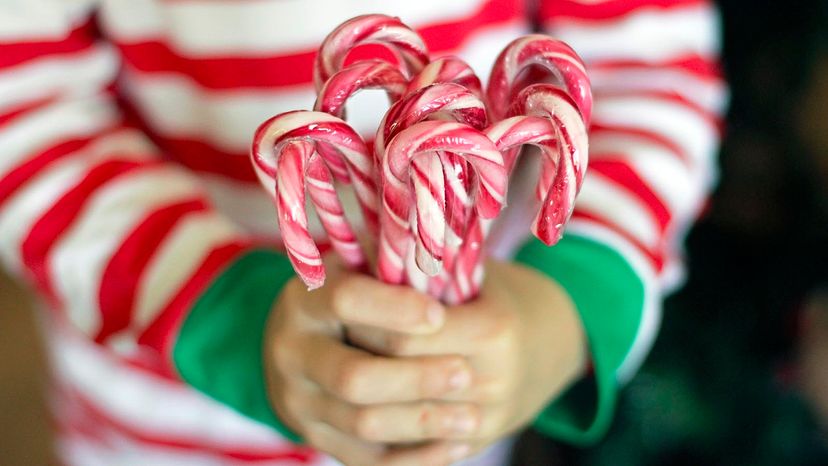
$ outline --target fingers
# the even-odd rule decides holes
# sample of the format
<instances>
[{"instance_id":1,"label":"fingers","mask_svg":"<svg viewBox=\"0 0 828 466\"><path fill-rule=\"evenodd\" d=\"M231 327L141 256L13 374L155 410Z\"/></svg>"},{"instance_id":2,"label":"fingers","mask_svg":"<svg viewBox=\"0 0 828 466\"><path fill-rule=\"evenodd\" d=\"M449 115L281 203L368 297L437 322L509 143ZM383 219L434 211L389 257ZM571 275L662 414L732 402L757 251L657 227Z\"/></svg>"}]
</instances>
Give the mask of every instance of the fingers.
<instances>
[{"instance_id":1,"label":"fingers","mask_svg":"<svg viewBox=\"0 0 828 466\"><path fill-rule=\"evenodd\" d=\"M397 403L424 400L438 400L466 390L472 383L472 370L465 358L456 355L403 358L390 358L374 355L348 346L333 338L319 335L311 335L304 338L297 353L302 359L295 367L296 371L337 398L353 403L362 404ZM286 370L288 374L296 372Z\"/></svg>"},{"instance_id":2,"label":"fingers","mask_svg":"<svg viewBox=\"0 0 828 466\"><path fill-rule=\"evenodd\" d=\"M471 452L471 445L447 441L409 447L383 447L358 440L323 423L313 423L307 430L306 437L310 444L322 451L330 454L348 466L446 466L463 458Z\"/></svg>"},{"instance_id":3,"label":"fingers","mask_svg":"<svg viewBox=\"0 0 828 466\"><path fill-rule=\"evenodd\" d=\"M311 392L305 391L307 398L305 402L307 412L316 419L326 423L349 435L364 441L388 443L411 443L434 439L464 439L473 436L481 422L479 409L476 405L465 403L422 402L418 403L378 405L355 405L330 396L320 391Z\"/></svg>"},{"instance_id":4,"label":"fingers","mask_svg":"<svg viewBox=\"0 0 828 466\"><path fill-rule=\"evenodd\" d=\"M434 299L409 287L388 285L366 276L350 275L337 282L331 291L333 313L346 324L369 326L402 333L423 334L433 333L442 327L445 317L444 307Z\"/></svg>"},{"instance_id":5,"label":"fingers","mask_svg":"<svg viewBox=\"0 0 828 466\"><path fill-rule=\"evenodd\" d=\"M360 325L346 325L347 333L350 340L357 345L378 354L389 356L418 356L448 354L459 354L469 356L477 354L484 350L497 348L505 344L514 334L516 324L514 315L494 306L490 306L482 299L472 305L451 308L446 314L445 322L439 331L428 334L419 335Z\"/></svg>"}]
</instances>

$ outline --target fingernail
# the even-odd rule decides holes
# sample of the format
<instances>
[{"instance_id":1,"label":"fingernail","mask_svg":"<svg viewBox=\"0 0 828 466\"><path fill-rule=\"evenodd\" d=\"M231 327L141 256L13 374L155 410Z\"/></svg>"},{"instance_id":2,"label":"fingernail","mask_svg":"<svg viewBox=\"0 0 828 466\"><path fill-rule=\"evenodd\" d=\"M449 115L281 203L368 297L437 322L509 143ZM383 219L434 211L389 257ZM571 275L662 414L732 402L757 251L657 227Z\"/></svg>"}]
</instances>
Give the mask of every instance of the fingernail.
<instances>
[{"instance_id":1,"label":"fingernail","mask_svg":"<svg viewBox=\"0 0 828 466\"><path fill-rule=\"evenodd\" d=\"M431 304L426 311L426 318L429 324L433 327L438 328L442 326L444 321L444 309L441 305L437 304Z\"/></svg>"},{"instance_id":2,"label":"fingernail","mask_svg":"<svg viewBox=\"0 0 828 466\"><path fill-rule=\"evenodd\" d=\"M457 390L466 388L470 385L471 381L471 374L467 369L463 368L456 371L450 376L448 381L450 388Z\"/></svg>"},{"instance_id":3,"label":"fingernail","mask_svg":"<svg viewBox=\"0 0 828 466\"><path fill-rule=\"evenodd\" d=\"M468 455L471 449L469 445L462 444L460 445L456 445L452 446L449 450L449 455L452 460L459 460L463 458Z\"/></svg>"}]
</instances>

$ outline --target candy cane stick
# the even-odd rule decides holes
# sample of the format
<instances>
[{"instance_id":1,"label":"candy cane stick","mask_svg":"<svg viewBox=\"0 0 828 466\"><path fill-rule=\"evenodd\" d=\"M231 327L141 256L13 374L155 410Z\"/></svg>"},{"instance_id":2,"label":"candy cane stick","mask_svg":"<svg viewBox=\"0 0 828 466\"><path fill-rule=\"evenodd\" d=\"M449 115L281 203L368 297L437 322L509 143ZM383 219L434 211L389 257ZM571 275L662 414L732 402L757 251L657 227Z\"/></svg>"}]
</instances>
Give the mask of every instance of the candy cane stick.
<instances>
[{"instance_id":1,"label":"candy cane stick","mask_svg":"<svg viewBox=\"0 0 828 466\"><path fill-rule=\"evenodd\" d=\"M373 14L355 17L341 24L325 38L319 49L314 66L314 82L318 92L329 78L343 67L347 55L355 47L365 44L379 44L385 46L395 57L401 70L409 77L420 71L429 61L427 49L421 37L397 18L384 15Z\"/></svg>"},{"instance_id":2,"label":"candy cane stick","mask_svg":"<svg viewBox=\"0 0 828 466\"><path fill-rule=\"evenodd\" d=\"M407 79L396 67L386 62L378 60L365 60L353 64L333 74L320 89L313 110L329 113L339 118L346 119L345 105L350 97L364 89L381 89L385 91L390 101L395 102L401 97L407 85ZM339 182L347 182L348 178L347 169L334 149L325 143L317 142L317 149L327 163ZM377 225L368 224L370 231L376 233Z\"/></svg>"},{"instance_id":3,"label":"candy cane stick","mask_svg":"<svg viewBox=\"0 0 828 466\"><path fill-rule=\"evenodd\" d=\"M461 123L437 121L425 121L414 125L396 135L389 144L383 156L381 167L382 190L381 229L378 262L378 274L382 280L392 283L402 283L404 276L404 258L410 226L411 201L416 200L416 221L421 222L425 209L433 209L434 193L418 191L414 200L409 189L409 177L418 175L411 170L411 161L420 156L432 156L439 151L452 152L463 156L476 173L474 190L475 210L483 218L492 218L498 214L505 197L506 173L501 154L490 140L481 132ZM421 236L438 237L444 233L445 224L441 222L419 223L418 230ZM438 264L443 252L438 249L426 251Z\"/></svg>"},{"instance_id":4,"label":"candy cane stick","mask_svg":"<svg viewBox=\"0 0 828 466\"><path fill-rule=\"evenodd\" d=\"M511 112L529 114L507 118L487 128L485 132L504 155L504 163L509 173L516 166L519 149L526 144L539 147L544 159L543 166L555 167L554 176L542 175L538 181L537 191L543 193L541 207L533 220L531 228L533 234L547 245L552 245L560 239L564 226L572 212L576 195L581 186L588 161L588 143L586 127L580 113L565 91L549 84L538 84L527 87L519 93ZM452 303L466 301L478 293L482 277L482 246L492 221L480 218L473 213L469 227L452 274L452 281L446 292L445 300Z\"/></svg>"},{"instance_id":5,"label":"candy cane stick","mask_svg":"<svg viewBox=\"0 0 828 466\"><path fill-rule=\"evenodd\" d=\"M251 152L252 163L261 182L276 198L279 225L288 255L297 273L311 290L324 284L325 273L320 252L308 230L307 215L305 211L305 189L311 194L311 199L334 248L351 266L357 267L365 264L365 258L349 224L333 187L331 174L323 163L311 161L321 158L315 151L316 142L328 143L343 158L367 223L377 221L377 201L372 156L359 135L342 120L326 113L302 111L295 111L278 115L264 122L256 131Z\"/></svg>"},{"instance_id":6,"label":"candy cane stick","mask_svg":"<svg viewBox=\"0 0 828 466\"><path fill-rule=\"evenodd\" d=\"M542 175L537 192L546 193L541 208L532 225L532 232L547 245L555 244L562 236L564 227L574 208L575 198L582 184L588 162L588 142L587 125L575 103L566 92L552 85L546 84L535 84L524 89L517 96L512 111L519 114L545 118L551 121L556 132L558 154L556 163L548 165L556 167L554 177L550 182L548 173Z\"/></svg>"},{"instance_id":7,"label":"candy cane stick","mask_svg":"<svg viewBox=\"0 0 828 466\"><path fill-rule=\"evenodd\" d=\"M470 204L469 190L471 177L467 163L461 156L448 152L439 152L437 157L412 160L412 170L420 176L412 176L412 184L415 191L425 192L428 188L443 194L437 195L438 203L434 208L445 213L444 217L434 221L445 222L448 228L444 237L433 238L418 231L420 222L414 222L412 227L416 240L416 256L420 260L407 260L407 274L411 285L439 297L447 277L437 276L432 280L418 276L417 266L428 275L435 275L439 268L439 263L423 260L430 256L425 251L437 249L444 251L445 267L450 267L464 232ZM472 91L460 85L443 83L432 85L414 92L392 106L381 123L375 142L375 156L385 151L385 142L413 124L429 119L454 120L481 130L487 123L485 105ZM437 244L423 244L427 240Z\"/></svg>"},{"instance_id":8,"label":"candy cane stick","mask_svg":"<svg viewBox=\"0 0 828 466\"><path fill-rule=\"evenodd\" d=\"M451 56L447 56L436 59L423 68L419 73L412 78L406 90L405 94L409 94L435 83L451 83L458 84L466 88L479 97L483 97L482 85L480 80L471 67L464 61L457 57Z\"/></svg>"},{"instance_id":9,"label":"candy cane stick","mask_svg":"<svg viewBox=\"0 0 828 466\"><path fill-rule=\"evenodd\" d=\"M471 180L469 167L463 159L451 153L441 153L440 157L443 167L445 183L448 187L446 191L446 222L447 226L442 269L439 274L428 278L421 277L415 260L407 260L409 282L435 296L441 296L450 279L450 273L452 269L465 232L471 209L468 192L471 187ZM454 83L466 88L482 101L483 97L482 84L472 68L462 59L452 56L448 56L432 61L411 80L407 93L411 93L435 83ZM454 119L471 125L478 129L485 127L486 121L471 121L455 113ZM438 119L443 114L437 113ZM415 165L421 162L414 160Z\"/></svg>"},{"instance_id":10,"label":"candy cane stick","mask_svg":"<svg viewBox=\"0 0 828 466\"><path fill-rule=\"evenodd\" d=\"M522 37L510 43L499 55L492 69L487 89L487 95L493 119L500 119L506 116L515 96L525 87L521 81L522 77L539 67L545 70L554 80L554 84L561 86L570 96L588 125L591 114L592 99L590 83L583 62L573 49L563 42L541 34L535 34Z\"/></svg>"},{"instance_id":11,"label":"candy cane stick","mask_svg":"<svg viewBox=\"0 0 828 466\"><path fill-rule=\"evenodd\" d=\"M386 92L391 102L397 101L405 92L408 82L404 75L394 66L386 62L378 60L363 60L355 63L337 72L330 77L319 90L314 110L329 113L340 118L345 118L345 104L351 96L363 89L381 89Z\"/></svg>"}]
</instances>

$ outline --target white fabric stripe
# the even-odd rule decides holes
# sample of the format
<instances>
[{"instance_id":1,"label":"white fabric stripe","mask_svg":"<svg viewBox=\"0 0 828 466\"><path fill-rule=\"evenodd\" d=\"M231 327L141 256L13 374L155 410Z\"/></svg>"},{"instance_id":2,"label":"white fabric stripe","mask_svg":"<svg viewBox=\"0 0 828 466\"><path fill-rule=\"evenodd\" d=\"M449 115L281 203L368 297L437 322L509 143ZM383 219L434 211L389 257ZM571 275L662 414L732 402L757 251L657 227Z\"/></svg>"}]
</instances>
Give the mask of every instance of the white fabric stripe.
<instances>
[{"instance_id":1,"label":"white fabric stripe","mask_svg":"<svg viewBox=\"0 0 828 466\"><path fill-rule=\"evenodd\" d=\"M693 166L705 179L705 188L712 183L714 171L713 161L718 141L718 129L692 109L675 102L632 96L620 96L618 97L605 97L594 102L592 123L606 125L632 127L662 135L685 149Z\"/></svg>"},{"instance_id":2,"label":"white fabric stripe","mask_svg":"<svg viewBox=\"0 0 828 466\"><path fill-rule=\"evenodd\" d=\"M69 96L90 95L104 87L112 80L117 70L118 61L111 47L99 46L65 57L60 58L44 57L0 72L0 108L4 107L8 108L49 96L60 94Z\"/></svg>"},{"instance_id":3,"label":"white fabric stripe","mask_svg":"<svg viewBox=\"0 0 828 466\"><path fill-rule=\"evenodd\" d=\"M622 135L602 134L590 138L590 157L592 161L603 160L618 160L628 165L654 192L674 216L685 216L703 195L704 188L700 174L696 171L691 169L673 153L660 146L633 135Z\"/></svg>"},{"instance_id":4,"label":"white fabric stripe","mask_svg":"<svg viewBox=\"0 0 828 466\"><path fill-rule=\"evenodd\" d=\"M709 112L719 114L723 111L728 99L728 91L722 82L717 80L702 79L690 73L676 70L648 69L624 69L604 70L592 68L588 74L594 91L660 91L675 92L691 101L696 103Z\"/></svg>"},{"instance_id":5,"label":"white fabric stripe","mask_svg":"<svg viewBox=\"0 0 828 466\"><path fill-rule=\"evenodd\" d=\"M151 153L148 149L146 139L138 133L131 131L122 131L102 138L86 150L71 155L57 162L28 182L10 198L0 211L0 253L7 267L13 271L21 271L21 243L34 224L53 204L57 199L78 182L91 165L111 157L113 148L118 148L118 157L139 160L148 160Z\"/></svg>"},{"instance_id":6,"label":"white fabric stripe","mask_svg":"<svg viewBox=\"0 0 828 466\"><path fill-rule=\"evenodd\" d=\"M171 137L183 137L200 139L225 151L243 153L248 152L253 132L265 119L282 112L312 108L316 94L310 85L268 90L263 89L222 91L206 89L182 75L150 73L143 73L127 68L124 74L125 87L145 119L160 134ZM473 36L456 54L468 60L475 69L484 73L480 76L484 82L498 51L512 39L526 30L521 25L508 24L485 29ZM376 126L389 105L383 91L368 91L357 94L348 104L348 121L357 131L366 136L373 136Z\"/></svg>"},{"instance_id":7,"label":"white fabric stripe","mask_svg":"<svg viewBox=\"0 0 828 466\"><path fill-rule=\"evenodd\" d=\"M571 45L585 61L610 59L615 60L633 59L638 60L662 60L689 54L700 54L704 56L713 56L720 50L719 19L716 11L706 5L667 9L642 8L618 20L604 21L591 21L569 18L555 18L546 25L552 34Z\"/></svg>"},{"instance_id":8,"label":"white fabric stripe","mask_svg":"<svg viewBox=\"0 0 828 466\"><path fill-rule=\"evenodd\" d=\"M484 27L476 30L459 49L442 55L457 55L467 62L475 72L485 87L498 53L505 48L508 43L517 38L530 32L524 21L516 21L510 23L500 24Z\"/></svg>"},{"instance_id":9,"label":"white fabric stripe","mask_svg":"<svg viewBox=\"0 0 828 466\"><path fill-rule=\"evenodd\" d=\"M136 305L132 326L134 330L141 331L152 322L157 315L184 283L198 271L198 267L212 250L239 237L241 233L236 226L214 212L208 211L189 215L179 222L164 241L158 246L139 283L136 298Z\"/></svg>"},{"instance_id":10,"label":"white fabric stripe","mask_svg":"<svg viewBox=\"0 0 828 466\"><path fill-rule=\"evenodd\" d=\"M59 328L55 325L50 331L51 354L58 380L76 389L114 420L140 432L166 439L202 443L222 448L269 450L282 444L290 444L270 428L252 421L182 384L134 369L123 363L115 356L68 328Z\"/></svg>"},{"instance_id":11,"label":"white fabric stripe","mask_svg":"<svg viewBox=\"0 0 828 466\"><path fill-rule=\"evenodd\" d=\"M648 206L632 193L596 172L590 172L585 179L576 202L576 209L588 213L606 220L637 239L645 246L651 248L657 248L661 238L658 225Z\"/></svg>"},{"instance_id":12,"label":"white fabric stripe","mask_svg":"<svg viewBox=\"0 0 828 466\"><path fill-rule=\"evenodd\" d=\"M0 176L17 165L34 151L43 147L47 147L54 143L77 137L89 136L115 123L117 115L114 108L99 96L91 98L63 101L31 113L3 127L0 133L0 145L3 149L3 155L0 159Z\"/></svg>"},{"instance_id":13,"label":"white fabric stripe","mask_svg":"<svg viewBox=\"0 0 828 466\"><path fill-rule=\"evenodd\" d=\"M93 6L98 0L4 0L0 5L0 41L41 40L56 40L60 39L89 15Z\"/></svg>"},{"instance_id":14,"label":"white fabric stripe","mask_svg":"<svg viewBox=\"0 0 828 466\"><path fill-rule=\"evenodd\" d=\"M277 90L235 91L213 91L205 89L183 76L173 75L139 74L126 70L124 83L128 92L144 117L155 131L167 136L197 138L230 152L247 152L254 130L266 119L276 114L291 110L304 109L310 110L316 97L311 85Z\"/></svg>"},{"instance_id":15,"label":"white fabric stripe","mask_svg":"<svg viewBox=\"0 0 828 466\"><path fill-rule=\"evenodd\" d=\"M636 248L623 238L611 230L591 222L577 219L570 222L567 227L568 233L581 236L585 236L608 246L623 256L641 280L644 288L644 300L641 320L633 343L619 368L616 371L617 380L622 384L626 383L635 375L651 348L660 325L662 309L662 296L657 287L657 279L654 271L648 260L640 254Z\"/></svg>"},{"instance_id":16,"label":"white fabric stripe","mask_svg":"<svg viewBox=\"0 0 828 466\"><path fill-rule=\"evenodd\" d=\"M70 320L83 332L89 335L99 331L101 319L98 297L103 273L108 262L126 238L147 215L161 207L196 195L199 191L194 179L177 169L155 167L144 171L124 174L108 182L93 194L82 212L72 225L65 231L53 250L48 262L58 295L62 297Z\"/></svg>"},{"instance_id":17,"label":"white fabric stripe","mask_svg":"<svg viewBox=\"0 0 828 466\"><path fill-rule=\"evenodd\" d=\"M220 55L251 56L282 54L314 49L337 24L360 14L381 13L397 16L412 27L463 19L476 11L488 0L421 0L414 2L407 0L298 0L264 1L260 0L228 2L181 1L161 3L156 0L109 0L104 5L102 16L105 25L115 39L124 42L136 42L150 40L168 40L176 50L193 57L200 57ZM323 10L325 14L308 14Z\"/></svg>"}]
</instances>

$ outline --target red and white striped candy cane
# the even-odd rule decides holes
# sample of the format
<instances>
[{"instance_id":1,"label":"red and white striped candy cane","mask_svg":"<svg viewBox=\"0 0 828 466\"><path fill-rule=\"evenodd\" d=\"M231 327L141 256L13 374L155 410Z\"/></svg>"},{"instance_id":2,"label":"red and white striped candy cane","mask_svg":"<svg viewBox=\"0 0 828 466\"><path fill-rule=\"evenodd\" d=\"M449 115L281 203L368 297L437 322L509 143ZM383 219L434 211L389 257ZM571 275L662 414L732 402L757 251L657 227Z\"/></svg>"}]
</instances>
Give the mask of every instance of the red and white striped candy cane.
<instances>
[{"instance_id":1,"label":"red and white striped candy cane","mask_svg":"<svg viewBox=\"0 0 828 466\"><path fill-rule=\"evenodd\" d=\"M329 113L340 118L345 118L345 105L348 99L356 93L364 89L381 89L385 91L391 102L397 101L405 92L408 82L405 76L394 66L386 62L378 60L363 60L346 67L332 75L324 84L318 93L317 99L314 106L314 110Z\"/></svg>"},{"instance_id":2,"label":"red and white striped candy cane","mask_svg":"<svg viewBox=\"0 0 828 466\"><path fill-rule=\"evenodd\" d=\"M420 234L418 221L412 225L416 245L415 249L410 251L406 260L407 276L411 285L439 297L448 277L442 270L434 270L439 265L431 261L423 261L423 250L443 249L443 267L450 268L465 230L471 203L468 192L471 186L470 171L464 157L448 152L438 152L437 156L412 161L412 169L418 176L412 176L412 184L415 191L433 189L445 194L439 196L439 205L434 207L446 215L435 221L446 222L445 238L433 238ZM458 84L439 83L418 90L392 105L381 123L375 142L375 156L385 151L385 142L412 125L427 119L452 120L467 124L477 129L483 129L487 124L485 105L472 91ZM424 271L433 278L421 276L419 266L434 266ZM423 240L435 240L437 245L424 245ZM419 251L420 261L414 260L414 251ZM422 186L427 181L431 187ZM432 174L426 178L422 174ZM436 271L442 272L435 276Z\"/></svg>"},{"instance_id":3,"label":"red and white striped candy cane","mask_svg":"<svg viewBox=\"0 0 828 466\"><path fill-rule=\"evenodd\" d=\"M540 148L543 158L542 167L554 167L553 177L543 173L538 181L536 191L541 194L541 206L532 223L531 229L534 235L548 245L555 244L562 237L563 229L573 210L575 198L581 186L588 161L588 143L586 125L576 107L565 91L549 84L538 84L527 87L519 93L511 111L520 115L500 121L487 128L485 132L503 154L505 166L509 172L516 166L521 146L532 145ZM473 213L452 274L452 280L443 298L447 302L453 303L466 301L477 295L483 276L483 260L482 247L491 225L490 220L480 218Z\"/></svg>"},{"instance_id":4,"label":"red and white striped candy cane","mask_svg":"<svg viewBox=\"0 0 828 466\"><path fill-rule=\"evenodd\" d=\"M535 84L524 89L518 94L511 111L515 114L540 117L550 120L556 132L558 154L553 164L552 158L548 158L538 184L537 194L544 200L532 226L533 233L547 245L555 244L562 236L564 226L573 211L576 196L581 187L588 163L588 141L587 124L568 93L555 86L547 84Z\"/></svg>"},{"instance_id":5,"label":"red and white striped candy cane","mask_svg":"<svg viewBox=\"0 0 828 466\"><path fill-rule=\"evenodd\" d=\"M275 196L280 229L289 259L300 278L313 290L324 283L325 273L320 252L308 229L308 221L305 209L305 194L307 190L332 245L350 266L359 267L365 265L365 257L344 212L334 188L332 176L316 151L316 144L320 142L327 144L343 159L366 222L377 222L377 191L372 157L364 141L347 123L327 113L304 111L294 111L275 116L263 123L256 131L251 151L252 163L261 183Z\"/></svg>"},{"instance_id":6,"label":"red and white striped candy cane","mask_svg":"<svg viewBox=\"0 0 828 466\"><path fill-rule=\"evenodd\" d=\"M466 88L482 99L483 97L482 84L479 78L468 64L460 58L452 56L445 56L437 59L431 62L412 78L405 93L409 94L435 83L453 83L458 84Z\"/></svg>"},{"instance_id":7,"label":"red and white striped candy cane","mask_svg":"<svg viewBox=\"0 0 828 466\"><path fill-rule=\"evenodd\" d=\"M435 198L441 193L416 191L413 197L409 185L410 177L421 176L411 168L411 161L420 156L433 157L436 152L451 152L463 156L475 172L475 183L473 191L475 211L483 218L493 218L498 214L504 202L507 180L502 155L485 134L465 124L441 121L425 121L414 125L397 134L390 142L384 154L381 165L382 193L383 206L380 212L381 225L378 261L378 273L381 279L390 283L402 283L404 279L404 260L410 232L411 201L416 201L415 208L419 236L435 238L444 235L445 222L425 222L425 216L432 214L438 218L441 213L433 213ZM422 262L426 270L430 269L424 262L433 261L439 265L443 252L436 248L422 252L429 257L418 257L418 263ZM427 246L437 243L426 240L422 243Z\"/></svg>"},{"instance_id":8,"label":"red and white striped candy cane","mask_svg":"<svg viewBox=\"0 0 828 466\"><path fill-rule=\"evenodd\" d=\"M350 97L361 90L366 89L381 89L385 91L390 101L395 103L403 94L408 82L404 75L394 66L381 60L363 60L348 66L332 75L320 89L313 110L329 113L339 118L346 119L345 105ZM348 176L346 167L334 149L326 144L319 142L317 148L336 178L342 182L347 182ZM376 233L375 225L370 225L372 233Z\"/></svg>"},{"instance_id":9,"label":"red and white striped candy cane","mask_svg":"<svg viewBox=\"0 0 828 466\"><path fill-rule=\"evenodd\" d=\"M506 117L509 109L515 97L526 84L535 84L531 82L524 82L522 78L539 68L546 72L556 85L561 86L570 96L586 122L590 121L592 102L591 86L583 62L573 49L563 42L541 34L534 34L522 37L511 42L501 53L494 64L487 88L487 96L492 119L500 119Z\"/></svg>"},{"instance_id":10,"label":"red and white striped candy cane","mask_svg":"<svg viewBox=\"0 0 828 466\"><path fill-rule=\"evenodd\" d=\"M443 268L439 274L431 277L422 277L412 257L407 260L409 280L418 288L427 290L433 296L441 296L450 279L450 273L463 238L471 209L468 191L471 187L471 180L469 167L463 159L451 153L443 153L440 157L447 186L446 195L446 223L448 228L444 246ZM435 83L453 83L463 86L480 99L481 107L485 108L481 81L467 63L458 57L448 56L432 61L411 80L407 93L411 93ZM486 126L486 121L471 121L458 113L454 113L455 120L472 125L478 130ZM457 107L462 108L462 101ZM437 117L443 116L438 113Z\"/></svg>"},{"instance_id":11,"label":"red and white striped candy cane","mask_svg":"<svg viewBox=\"0 0 828 466\"><path fill-rule=\"evenodd\" d=\"M313 71L314 81L317 91L321 89L329 78L343 67L347 55L355 47L366 44L378 44L386 47L396 57L398 67L409 77L415 75L429 62L428 51L421 37L397 18L385 15L373 14L355 17L341 24L324 39L318 51Z\"/></svg>"}]
</instances>

